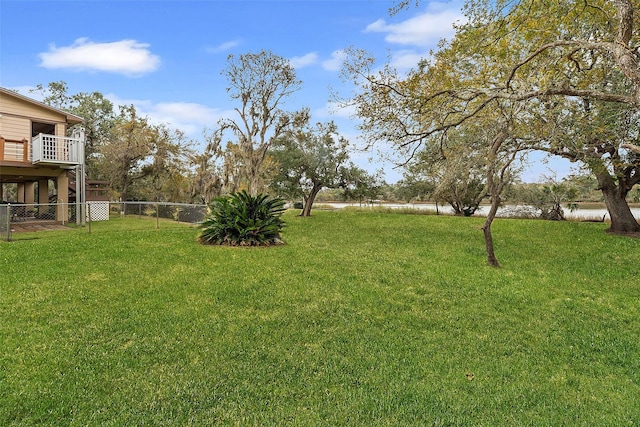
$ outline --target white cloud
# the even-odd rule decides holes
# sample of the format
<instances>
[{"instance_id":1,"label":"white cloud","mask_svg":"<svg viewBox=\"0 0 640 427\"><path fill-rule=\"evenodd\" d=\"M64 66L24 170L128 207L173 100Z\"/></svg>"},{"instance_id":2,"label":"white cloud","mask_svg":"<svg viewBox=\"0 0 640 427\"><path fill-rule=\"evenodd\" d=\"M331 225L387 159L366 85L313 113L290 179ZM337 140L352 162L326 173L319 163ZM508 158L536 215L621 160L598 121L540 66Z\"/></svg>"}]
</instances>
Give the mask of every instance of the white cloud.
<instances>
[{"instance_id":1,"label":"white cloud","mask_svg":"<svg viewBox=\"0 0 640 427\"><path fill-rule=\"evenodd\" d=\"M430 49L435 48L437 43L442 39L451 39L455 34L454 24L463 24L467 19L462 15L460 1L449 2L430 2L426 10L413 17L397 23L387 23L384 19L379 19L366 27L365 32L374 33L386 33L385 40L390 43L403 46L401 50L389 51L389 63L392 67L400 72L414 68L421 60L431 58Z\"/></svg>"},{"instance_id":2,"label":"white cloud","mask_svg":"<svg viewBox=\"0 0 640 427\"><path fill-rule=\"evenodd\" d=\"M221 111L201 104L182 102L176 102L172 103L161 103L152 105L148 114L152 121L169 124L171 127L179 129L190 135L196 134L200 132L206 127L214 127L216 123L223 115Z\"/></svg>"},{"instance_id":3,"label":"white cloud","mask_svg":"<svg viewBox=\"0 0 640 427\"><path fill-rule=\"evenodd\" d=\"M321 66L328 71L339 71L346 56L345 50L337 50L331 53L331 58L321 62ZM311 52L302 56L296 57L292 57L290 60L291 65L295 68L301 68L319 63L319 55L315 52Z\"/></svg>"},{"instance_id":4,"label":"white cloud","mask_svg":"<svg viewBox=\"0 0 640 427\"><path fill-rule=\"evenodd\" d=\"M346 58L346 54L344 50L337 50L332 53L331 59L323 61L322 65L325 70L332 71L339 71L343 63Z\"/></svg>"},{"instance_id":5,"label":"white cloud","mask_svg":"<svg viewBox=\"0 0 640 427\"><path fill-rule=\"evenodd\" d=\"M406 45L425 46L431 45L443 38L450 38L455 32L453 24L457 22L464 22L465 18L458 8L445 9L441 3L431 3L427 11L423 13L396 24L389 24L384 19L379 19L366 27L365 32L378 32L387 34L385 40L391 43Z\"/></svg>"},{"instance_id":6,"label":"white cloud","mask_svg":"<svg viewBox=\"0 0 640 427\"><path fill-rule=\"evenodd\" d=\"M392 53L390 65L399 70L407 70L414 67L422 60L430 57L430 53L421 53L410 50L400 50Z\"/></svg>"},{"instance_id":7,"label":"white cloud","mask_svg":"<svg viewBox=\"0 0 640 427\"><path fill-rule=\"evenodd\" d=\"M291 66L296 69L305 67L317 63L318 59L318 56L316 52L311 52L299 57L293 57L289 59Z\"/></svg>"},{"instance_id":8,"label":"white cloud","mask_svg":"<svg viewBox=\"0 0 640 427\"><path fill-rule=\"evenodd\" d=\"M86 38L79 38L70 46L62 47L50 46L49 51L39 54L42 67L55 69L60 68L68 68L77 70L102 71L128 75L138 75L154 71L160 66L160 58L156 55L152 54L148 48L150 44L140 43L135 40L124 40L113 42L100 43L92 42Z\"/></svg>"},{"instance_id":9,"label":"white cloud","mask_svg":"<svg viewBox=\"0 0 640 427\"><path fill-rule=\"evenodd\" d=\"M231 49L239 45L240 45L240 40L231 40L222 43L214 47L212 47L206 48L206 51L210 53L219 53L230 50Z\"/></svg>"},{"instance_id":10,"label":"white cloud","mask_svg":"<svg viewBox=\"0 0 640 427\"><path fill-rule=\"evenodd\" d=\"M151 122L157 124L165 123L171 128L180 130L185 132L188 137L197 140L201 139L202 131L206 128L214 128L219 119L233 116L233 111L214 108L201 104L185 102L174 102L154 103L150 100L128 99L121 98L113 94L104 95L116 106L123 105L134 105L139 115L144 117L148 117Z\"/></svg>"}]
</instances>

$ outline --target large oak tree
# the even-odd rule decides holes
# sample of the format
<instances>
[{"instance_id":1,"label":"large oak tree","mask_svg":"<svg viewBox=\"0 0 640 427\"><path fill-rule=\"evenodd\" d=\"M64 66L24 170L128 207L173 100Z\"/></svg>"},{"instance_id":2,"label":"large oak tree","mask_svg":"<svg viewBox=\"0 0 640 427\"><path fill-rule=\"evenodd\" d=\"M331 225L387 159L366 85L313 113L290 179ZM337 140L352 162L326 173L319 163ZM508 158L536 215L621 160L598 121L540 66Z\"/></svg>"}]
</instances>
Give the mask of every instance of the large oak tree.
<instances>
[{"instance_id":1,"label":"large oak tree","mask_svg":"<svg viewBox=\"0 0 640 427\"><path fill-rule=\"evenodd\" d=\"M640 224L633 218L624 197L640 179L638 157L630 155L638 150L637 138L615 138L607 141L583 138L580 144L562 144L562 139L547 133L553 114L557 115L557 104L573 109L578 103L596 106L601 111L613 105L633 116L640 106L640 61L637 11L640 7L638 0L574 0L570 1L522 0L468 0L463 8L469 21L458 27L455 37L405 76L388 66L373 73L374 59L360 51L353 51L343 70L361 88L352 100L363 122L361 128L372 141L390 141L402 156L411 157L425 144L432 144L452 129L476 122L495 128L494 138L487 138L487 176L488 188L503 167L490 161L502 152L513 162L515 152L528 149L541 149L585 163L598 178L611 216L611 230L615 232L640 231ZM580 132L580 123L572 125L573 132ZM408 2L400 2L398 9L402 9ZM616 127L616 119L606 125Z\"/></svg>"},{"instance_id":2,"label":"large oak tree","mask_svg":"<svg viewBox=\"0 0 640 427\"><path fill-rule=\"evenodd\" d=\"M635 0L602 0L546 1L522 0L518 2L483 2L469 2L467 6L470 22L462 28L452 46L453 50L468 49L486 56L478 63L483 71L492 60L504 63L508 74L497 78L492 84L467 88L465 94L483 99L508 99L526 104L531 114L537 114L539 129L532 147L582 163L597 177L611 218L610 232L639 232L640 226L633 216L626 201L627 195L640 180L640 158L634 152L638 151L638 113L640 106L640 38L637 31L639 2Z\"/></svg>"},{"instance_id":3,"label":"large oak tree","mask_svg":"<svg viewBox=\"0 0 640 427\"><path fill-rule=\"evenodd\" d=\"M282 108L287 98L300 88L302 82L297 80L295 70L288 60L269 51L263 50L257 53L248 53L237 56L229 55L227 67L222 71L228 82L227 91L232 99L240 104L234 108L238 117L221 120L218 132L229 130L235 135L242 160L250 193L255 196L259 190L261 168L266 156L267 151L273 140L281 135L291 120L290 114Z\"/></svg>"}]
</instances>

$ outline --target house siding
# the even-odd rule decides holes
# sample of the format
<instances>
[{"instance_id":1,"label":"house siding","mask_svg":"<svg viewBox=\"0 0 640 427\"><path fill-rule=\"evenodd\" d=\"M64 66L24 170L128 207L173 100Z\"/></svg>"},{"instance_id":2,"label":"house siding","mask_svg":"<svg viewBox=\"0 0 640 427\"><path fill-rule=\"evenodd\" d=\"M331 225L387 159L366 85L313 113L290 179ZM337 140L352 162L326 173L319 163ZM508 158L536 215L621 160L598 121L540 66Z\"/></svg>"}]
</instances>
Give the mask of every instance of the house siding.
<instances>
[{"instance_id":1,"label":"house siding","mask_svg":"<svg viewBox=\"0 0 640 427\"><path fill-rule=\"evenodd\" d=\"M0 135L7 140L16 140L21 141L24 139L31 140L32 132L32 122L47 123L55 124L55 134L59 136L65 136L67 127L66 124L66 116L38 105L4 94L0 94Z\"/></svg>"},{"instance_id":2,"label":"house siding","mask_svg":"<svg viewBox=\"0 0 640 427\"><path fill-rule=\"evenodd\" d=\"M18 191L17 200L26 202L33 201L35 182L39 183L39 197L43 200L48 200L48 184L49 180L55 180L58 190L57 198L60 203L56 207L56 221L66 221L68 208L64 203L69 200L71 190L69 186L69 167L64 156L55 156L52 162L40 162L33 164L28 151L33 143L32 136L34 128L33 123L40 123L53 126L35 127L47 134L52 133L60 137L66 136L67 126L73 124L82 123L82 118L51 107L13 92L4 88L0 88L0 181L4 183L17 184ZM61 154L66 154L67 145L55 143L50 146L66 150ZM43 139L38 141L42 143Z\"/></svg>"},{"instance_id":3,"label":"house siding","mask_svg":"<svg viewBox=\"0 0 640 427\"><path fill-rule=\"evenodd\" d=\"M29 119L7 115L3 110L0 120L0 135L7 140L16 140L21 141L24 139L30 140L31 136L31 122Z\"/></svg>"},{"instance_id":4,"label":"house siding","mask_svg":"<svg viewBox=\"0 0 640 427\"><path fill-rule=\"evenodd\" d=\"M66 123L66 117L62 114L57 113L46 108L33 103L29 103L24 100L1 94L0 97L0 111L3 115L6 114L34 120L41 122L62 123Z\"/></svg>"}]
</instances>

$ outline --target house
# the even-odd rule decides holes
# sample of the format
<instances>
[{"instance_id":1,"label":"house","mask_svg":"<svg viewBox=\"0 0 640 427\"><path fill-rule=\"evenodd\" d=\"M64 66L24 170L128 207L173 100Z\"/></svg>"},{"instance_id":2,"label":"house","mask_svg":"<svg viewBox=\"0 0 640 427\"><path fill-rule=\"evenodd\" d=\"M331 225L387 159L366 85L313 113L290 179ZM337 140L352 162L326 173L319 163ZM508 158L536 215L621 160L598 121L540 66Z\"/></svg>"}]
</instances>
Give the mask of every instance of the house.
<instances>
[{"instance_id":1,"label":"house","mask_svg":"<svg viewBox=\"0 0 640 427\"><path fill-rule=\"evenodd\" d=\"M82 123L83 119L75 115L52 107L7 89L0 87L0 199L7 202L3 189L6 184L17 184L17 203L26 205L55 203L55 210L47 214L60 222L67 222L69 218L69 202L87 201L86 184L84 178L84 135L82 129L74 130L72 137L67 137L67 131L71 126ZM99 193L98 200L109 200L104 191ZM76 185L75 181L79 181L84 184ZM50 188L55 189L50 195Z\"/></svg>"}]
</instances>

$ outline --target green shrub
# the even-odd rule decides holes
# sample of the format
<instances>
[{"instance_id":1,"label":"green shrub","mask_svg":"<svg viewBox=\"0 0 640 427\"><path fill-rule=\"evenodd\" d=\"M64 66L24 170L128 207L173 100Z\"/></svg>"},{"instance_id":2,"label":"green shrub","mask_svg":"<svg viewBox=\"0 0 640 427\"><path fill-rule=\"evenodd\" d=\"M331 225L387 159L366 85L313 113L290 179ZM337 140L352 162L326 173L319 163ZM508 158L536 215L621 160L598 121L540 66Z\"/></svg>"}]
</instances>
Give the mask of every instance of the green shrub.
<instances>
[{"instance_id":1,"label":"green shrub","mask_svg":"<svg viewBox=\"0 0 640 427\"><path fill-rule=\"evenodd\" d=\"M211 203L209 213L201 226L202 231L198 239L202 244L240 246L261 246L282 244L280 233L285 224L281 217L284 211L284 200L260 194L254 197L244 191L218 198Z\"/></svg>"}]
</instances>

